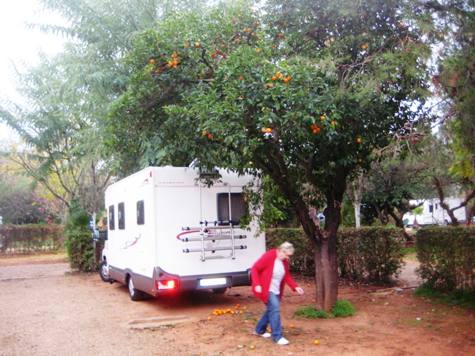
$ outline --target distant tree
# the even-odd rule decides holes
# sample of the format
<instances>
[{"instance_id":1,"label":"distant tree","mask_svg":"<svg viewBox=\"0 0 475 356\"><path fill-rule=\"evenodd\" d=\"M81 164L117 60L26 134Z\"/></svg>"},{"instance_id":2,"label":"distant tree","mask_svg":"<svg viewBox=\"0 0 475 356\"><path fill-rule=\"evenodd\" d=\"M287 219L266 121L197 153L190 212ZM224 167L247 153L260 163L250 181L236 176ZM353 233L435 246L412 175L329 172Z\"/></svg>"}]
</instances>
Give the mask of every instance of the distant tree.
<instances>
[{"instance_id":1,"label":"distant tree","mask_svg":"<svg viewBox=\"0 0 475 356\"><path fill-rule=\"evenodd\" d=\"M405 140L402 144L396 141L383 149L375 158L366 174L366 183L362 201L365 206L366 213L372 213L382 224L386 224L392 220L396 226L402 228L404 228L403 215L417 207L417 204L411 204L410 200L422 199L433 196L433 189L427 179L427 164L423 161L423 157L418 152L421 148L414 145L417 142L410 143ZM422 134L415 135L413 132L412 137L416 136L418 141L422 136Z\"/></svg>"},{"instance_id":2,"label":"distant tree","mask_svg":"<svg viewBox=\"0 0 475 356\"><path fill-rule=\"evenodd\" d=\"M455 215L455 210L467 208L467 222L470 223L473 212L473 205L475 202L475 175L471 175L467 176L456 169L453 169L453 163L457 156L449 130L439 132L439 134L427 137L421 160L426 166L426 175L429 183L433 190L433 195L438 197L441 206L446 212L450 219L451 225L458 225L459 221ZM460 197L461 201L459 205L451 207L447 204L446 198L450 196Z\"/></svg>"},{"instance_id":3,"label":"distant tree","mask_svg":"<svg viewBox=\"0 0 475 356\"><path fill-rule=\"evenodd\" d=\"M432 80L438 97L442 99L444 105L440 105L441 120L450 136L450 162L449 167L452 178L457 176L462 189L463 207L467 208L467 223L471 223L471 217L475 215L475 204L473 200L473 183L475 175L475 38L475 2L471 0L458 1L454 0L432 0L425 2L425 16L432 20L432 28L433 40L438 49L437 63L438 69ZM436 185L439 198L443 201L445 196L444 189L444 181L435 179L434 184ZM443 204L453 224L457 224L454 214L447 205Z\"/></svg>"},{"instance_id":4,"label":"distant tree","mask_svg":"<svg viewBox=\"0 0 475 356\"><path fill-rule=\"evenodd\" d=\"M135 34L154 25L157 18L181 6L185 6L188 2L148 0L136 1L42 0L44 7L61 15L66 21L65 26L30 24L46 32L59 33L66 36L67 41L64 52L54 58L42 57L39 65L20 74L20 90L26 100L26 105L7 104L0 108L0 118L17 131L26 144L12 156L33 178L44 186L68 207L72 199L79 199L81 205L90 213L98 211L103 203L103 192L113 174L121 175L137 166L132 139L127 145L130 168L120 154L125 148L109 151L106 144L111 137L105 129L110 103L124 90L128 73L118 62L130 47L131 41Z\"/></svg>"},{"instance_id":5,"label":"distant tree","mask_svg":"<svg viewBox=\"0 0 475 356\"><path fill-rule=\"evenodd\" d=\"M20 224L47 222L55 218L58 211L55 210L53 204L39 194L31 179L16 172L12 171L11 167L7 159L0 157L0 213L3 223Z\"/></svg>"}]
</instances>

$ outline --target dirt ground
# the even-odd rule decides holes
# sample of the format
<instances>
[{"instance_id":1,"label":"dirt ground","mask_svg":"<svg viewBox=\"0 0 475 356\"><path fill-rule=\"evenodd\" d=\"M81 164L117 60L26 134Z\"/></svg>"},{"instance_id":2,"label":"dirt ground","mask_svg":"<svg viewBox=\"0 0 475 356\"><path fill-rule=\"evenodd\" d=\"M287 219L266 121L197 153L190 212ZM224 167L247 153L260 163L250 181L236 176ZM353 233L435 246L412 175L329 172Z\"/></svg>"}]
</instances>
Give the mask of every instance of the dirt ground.
<instances>
[{"instance_id":1,"label":"dirt ground","mask_svg":"<svg viewBox=\"0 0 475 356\"><path fill-rule=\"evenodd\" d=\"M170 352L176 355L407 355L475 355L475 312L441 305L412 295L411 289L404 289L401 293L391 289L368 288L345 286L340 287L339 298L350 300L358 309L354 317L323 320L306 320L294 318L292 313L301 305L313 304L313 281L298 279L307 293L301 298L287 290L283 301L282 312L284 334L292 343L287 346L277 346L270 341L250 334L264 306L252 296L248 287L233 288L223 295L201 292L180 297L132 302L124 285L103 283L97 275L76 274L68 272L68 265L59 260L49 264L44 259L36 262L31 258L20 262L12 258L9 263L0 263L0 355L163 355ZM136 330L130 327L129 321L144 318L180 315L189 317L190 321L175 325L166 325L150 329ZM229 308L243 312L218 316L212 315L213 310ZM315 339L320 341L319 345L314 344Z\"/></svg>"}]
</instances>

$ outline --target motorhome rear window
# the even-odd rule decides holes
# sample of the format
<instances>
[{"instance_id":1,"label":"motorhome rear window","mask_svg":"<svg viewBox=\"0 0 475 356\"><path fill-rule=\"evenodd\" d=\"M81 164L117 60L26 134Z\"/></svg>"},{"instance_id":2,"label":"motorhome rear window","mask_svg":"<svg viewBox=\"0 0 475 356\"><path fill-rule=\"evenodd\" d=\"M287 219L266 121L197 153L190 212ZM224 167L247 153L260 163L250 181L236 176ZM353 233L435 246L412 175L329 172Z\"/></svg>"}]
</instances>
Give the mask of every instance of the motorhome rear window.
<instances>
[{"instance_id":1,"label":"motorhome rear window","mask_svg":"<svg viewBox=\"0 0 475 356\"><path fill-rule=\"evenodd\" d=\"M124 204L123 202L118 204L118 228L121 229L125 229L125 217Z\"/></svg>"},{"instance_id":2,"label":"motorhome rear window","mask_svg":"<svg viewBox=\"0 0 475 356\"><path fill-rule=\"evenodd\" d=\"M114 206L112 205L110 206L109 207L109 218L108 216L109 224L109 230L114 230L115 228L115 221Z\"/></svg>"},{"instance_id":3,"label":"motorhome rear window","mask_svg":"<svg viewBox=\"0 0 475 356\"><path fill-rule=\"evenodd\" d=\"M241 219L246 213L246 207L244 199L242 193L231 193L231 220L229 215L229 193L219 193L217 197L218 219L220 224L224 225L229 224L230 219L234 225L238 225Z\"/></svg>"},{"instance_id":4,"label":"motorhome rear window","mask_svg":"<svg viewBox=\"0 0 475 356\"><path fill-rule=\"evenodd\" d=\"M143 225L144 223L144 201L142 200L137 202L137 224L139 225Z\"/></svg>"}]
</instances>

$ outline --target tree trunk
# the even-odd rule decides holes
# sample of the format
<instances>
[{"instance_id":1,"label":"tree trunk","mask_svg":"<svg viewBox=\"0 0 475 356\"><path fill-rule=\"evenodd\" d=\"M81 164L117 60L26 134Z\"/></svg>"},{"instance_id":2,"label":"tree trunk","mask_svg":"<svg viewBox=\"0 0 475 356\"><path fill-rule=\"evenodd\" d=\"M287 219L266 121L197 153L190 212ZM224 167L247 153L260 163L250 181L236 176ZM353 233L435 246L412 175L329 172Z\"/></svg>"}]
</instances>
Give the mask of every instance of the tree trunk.
<instances>
[{"instance_id":1,"label":"tree trunk","mask_svg":"<svg viewBox=\"0 0 475 356\"><path fill-rule=\"evenodd\" d=\"M315 268L316 290L316 308L330 311L337 300L338 288L338 268L336 243L337 239L337 232L340 222L341 199L345 190L344 187L340 192L327 195L327 206L324 211L325 219L325 228L321 238L317 241L315 249Z\"/></svg>"},{"instance_id":2,"label":"tree trunk","mask_svg":"<svg viewBox=\"0 0 475 356\"><path fill-rule=\"evenodd\" d=\"M469 207L466 208L466 225L469 226L472 224L472 219L475 213L475 203L473 206Z\"/></svg>"},{"instance_id":3,"label":"tree trunk","mask_svg":"<svg viewBox=\"0 0 475 356\"><path fill-rule=\"evenodd\" d=\"M363 191L363 175L364 174L360 173L355 181L354 180L352 185L353 189L353 202L355 221L355 227L357 228L361 227L361 203Z\"/></svg>"},{"instance_id":4,"label":"tree trunk","mask_svg":"<svg viewBox=\"0 0 475 356\"><path fill-rule=\"evenodd\" d=\"M358 228L362 227L361 226L361 203L360 201L353 203L354 207L355 223L355 227Z\"/></svg>"},{"instance_id":5,"label":"tree trunk","mask_svg":"<svg viewBox=\"0 0 475 356\"><path fill-rule=\"evenodd\" d=\"M316 290L316 309L330 311L337 300L338 288L338 270L336 250L336 234L334 237L330 237L319 242L315 248L315 268Z\"/></svg>"},{"instance_id":6,"label":"tree trunk","mask_svg":"<svg viewBox=\"0 0 475 356\"><path fill-rule=\"evenodd\" d=\"M441 181L436 177L433 177L434 184L439 197L440 205L447 213L448 214L450 219L451 219L451 225L456 226L460 225L459 224L458 220L455 216L453 209L452 210L446 202L445 204L445 196L442 185Z\"/></svg>"}]
</instances>

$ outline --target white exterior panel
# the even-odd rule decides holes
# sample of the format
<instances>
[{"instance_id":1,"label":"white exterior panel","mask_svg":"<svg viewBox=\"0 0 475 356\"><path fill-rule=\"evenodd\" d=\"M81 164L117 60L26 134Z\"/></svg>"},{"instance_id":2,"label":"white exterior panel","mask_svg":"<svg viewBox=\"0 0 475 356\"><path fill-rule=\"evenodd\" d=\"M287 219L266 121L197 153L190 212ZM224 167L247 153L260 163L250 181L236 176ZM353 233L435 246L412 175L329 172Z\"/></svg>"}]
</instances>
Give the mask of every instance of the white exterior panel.
<instances>
[{"instance_id":1,"label":"white exterior panel","mask_svg":"<svg viewBox=\"0 0 475 356\"><path fill-rule=\"evenodd\" d=\"M114 205L115 219L115 228L109 231L103 254L111 269L124 277L114 279L124 283L128 276L153 280L157 278L157 271L163 271L172 276L184 277L197 276L204 278L208 275L227 275L228 281L233 281L233 273L240 272L241 282L246 273L265 250L265 237L263 233L258 233L258 224L254 220L249 228L245 230L235 226L233 230L234 236L246 236L235 241L234 259L231 250L220 251L219 249L231 246L229 225L226 237L220 229L212 231L220 234L221 239L213 240L207 235L204 248L208 250L203 258L200 230L200 221L214 222L218 220L218 193L242 193L243 187L249 184L254 178L250 176L239 176L233 172L220 171L221 179L209 188L198 182L198 169L181 167L149 167L119 181L111 185L106 191L105 197L106 209ZM137 224L137 201L144 201L144 225ZM119 229L118 203L124 203L125 213L125 229ZM187 242L181 241L182 237L201 240ZM183 252L188 249L199 249L199 252ZM191 286L189 278L185 284ZM192 230L182 230L188 226ZM151 292L148 286L146 292Z\"/></svg>"}]
</instances>

